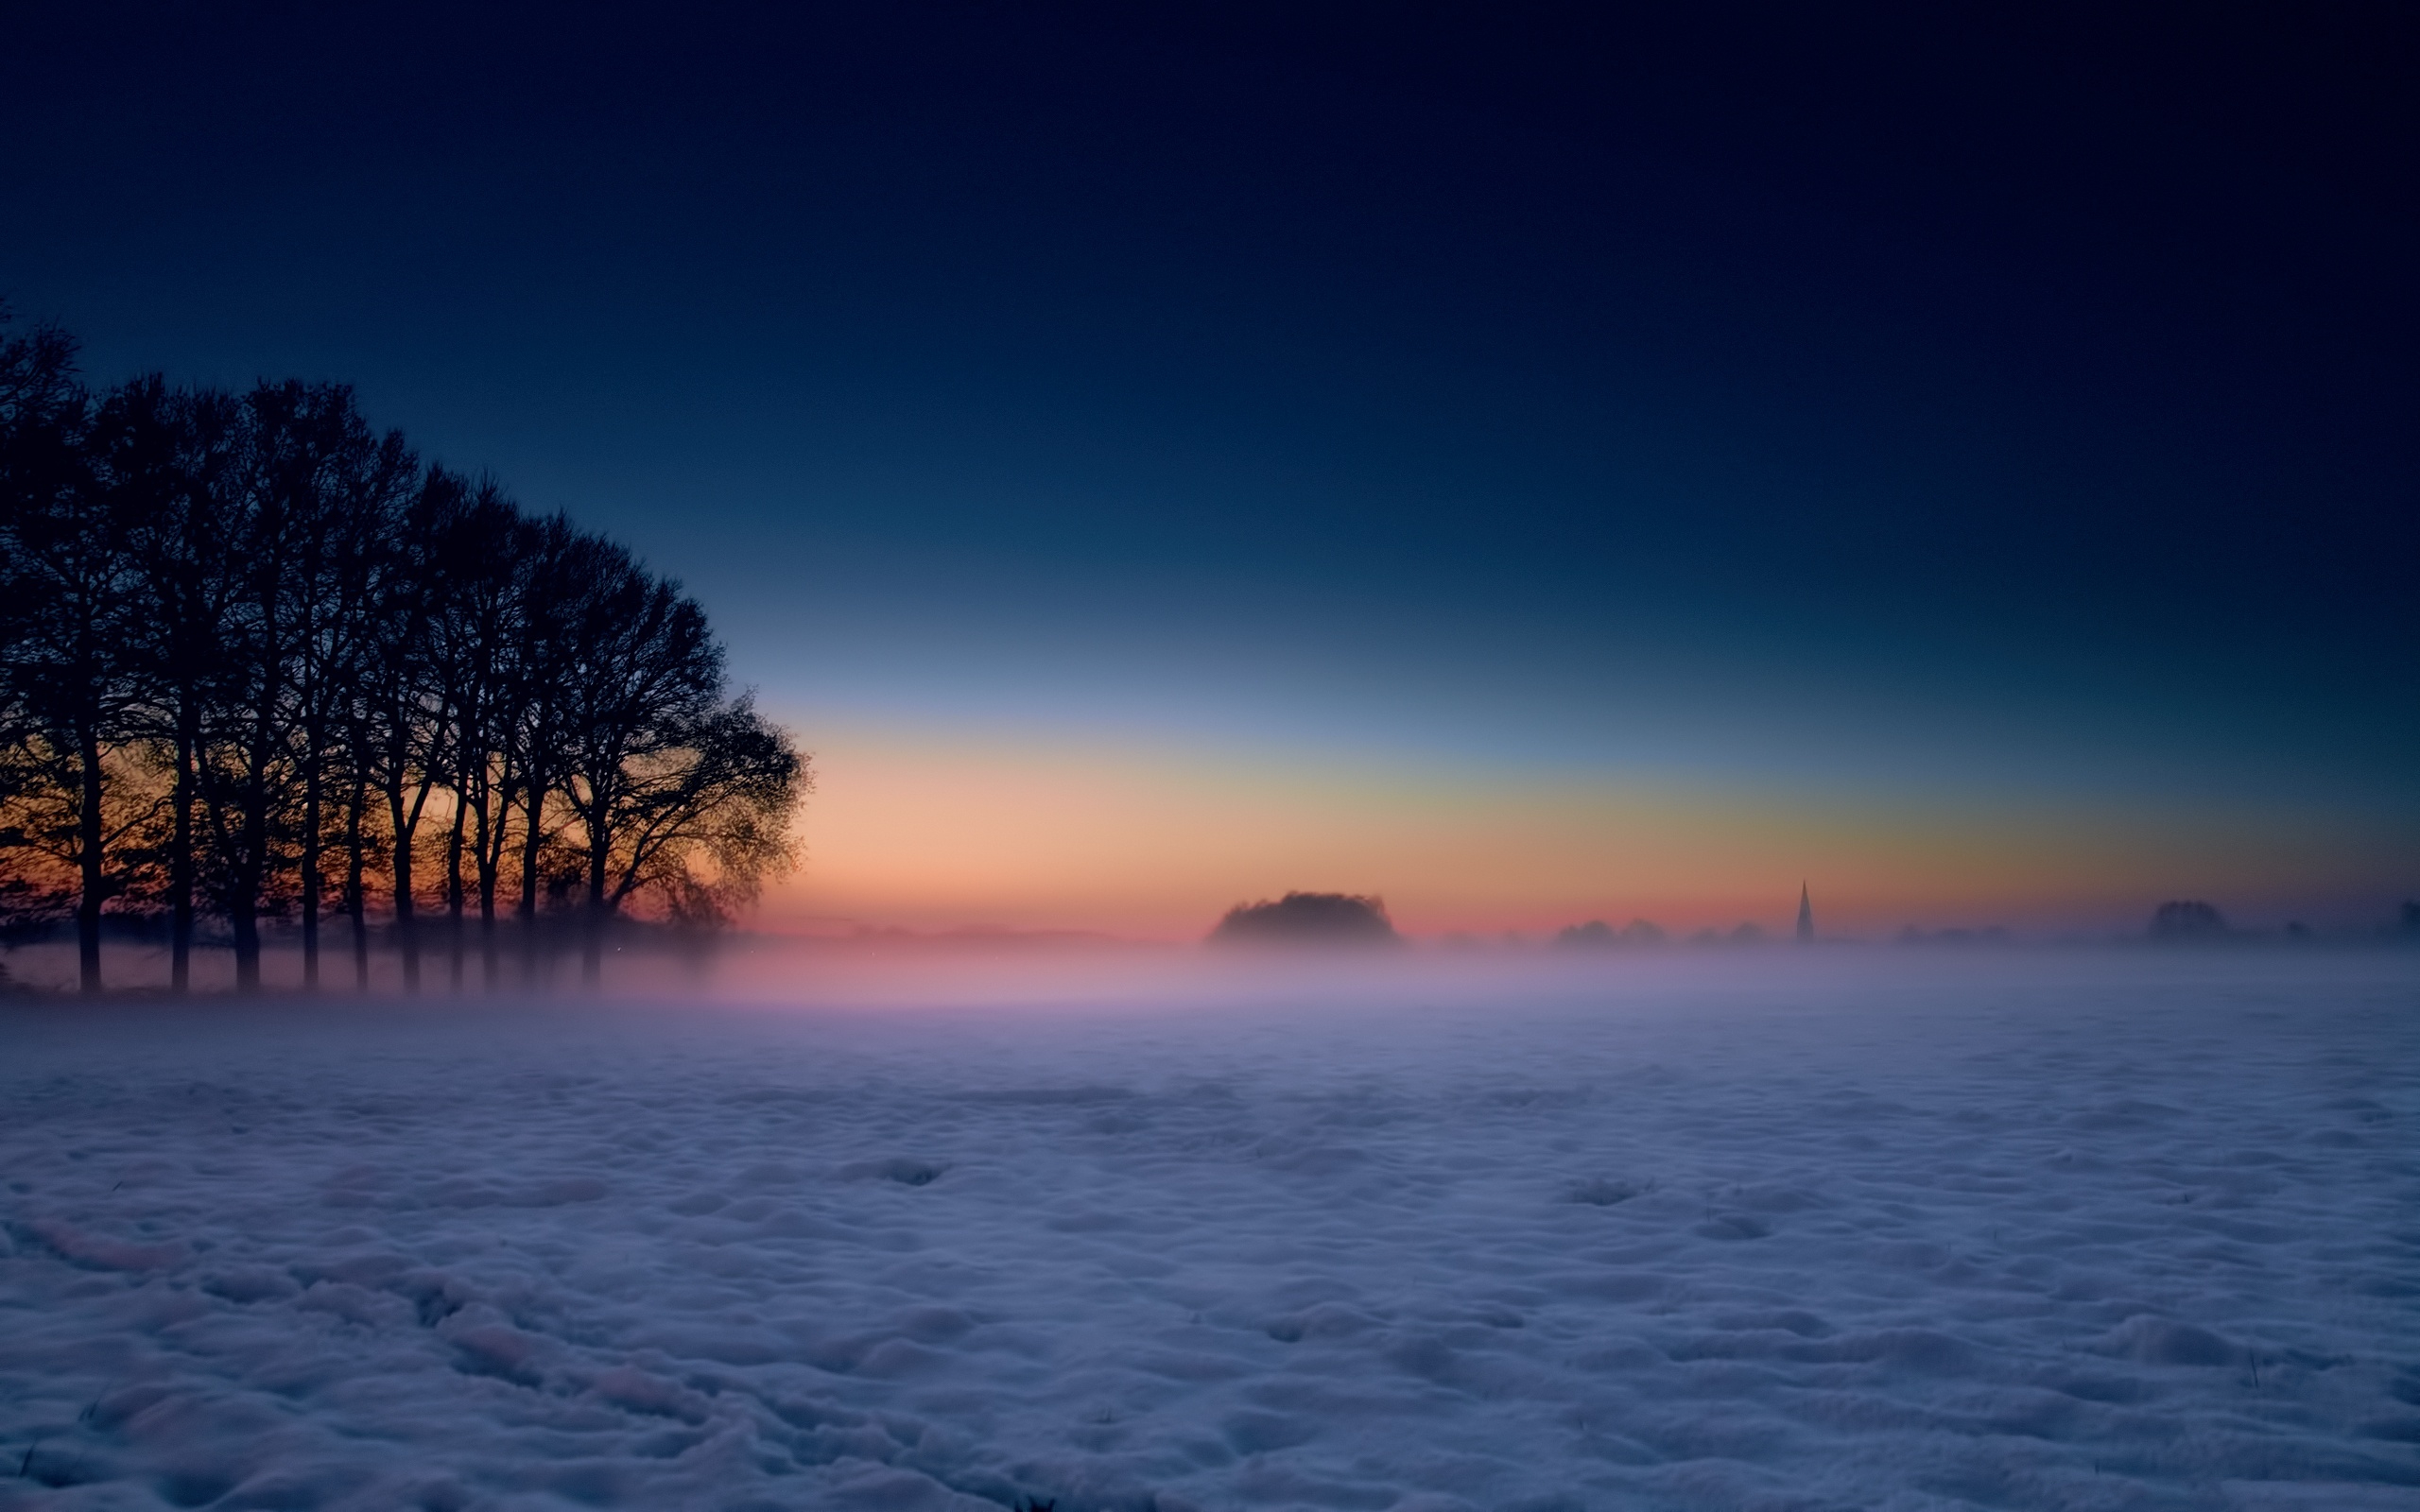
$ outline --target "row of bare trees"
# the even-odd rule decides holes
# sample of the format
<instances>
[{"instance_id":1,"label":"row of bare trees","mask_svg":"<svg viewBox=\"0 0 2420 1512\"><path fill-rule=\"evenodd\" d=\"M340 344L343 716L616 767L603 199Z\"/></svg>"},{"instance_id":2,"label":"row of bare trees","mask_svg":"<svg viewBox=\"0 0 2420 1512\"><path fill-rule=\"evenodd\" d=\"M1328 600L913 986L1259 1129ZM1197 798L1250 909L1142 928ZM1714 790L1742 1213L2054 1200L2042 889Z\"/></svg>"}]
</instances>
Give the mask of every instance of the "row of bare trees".
<instances>
[{"instance_id":1,"label":"row of bare trees","mask_svg":"<svg viewBox=\"0 0 2420 1512\"><path fill-rule=\"evenodd\" d=\"M688 931L716 927L793 861L789 821L811 779L789 737L729 687L720 648L697 604L610 540L520 511L499 488L419 460L399 433L372 429L344 386L267 382L244 393L173 387L153 376L95 392L78 381L73 342L55 328L10 326L0 310L0 907L18 929L74 920L84 989L99 990L104 919L127 914L165 928L173 988L187 988L199 919L222 924L240 988L258 986L265 921L293 920L306 988L320 983L323 923L344 919L356 984L368 986L373 932L391 939L407 990L419 988L430 915L440 916L457 987L473 945L492 987L514 952L531 972L553 938L576 933L591 983L616 920L638 916Z\"/></svg>"}]
</instances>

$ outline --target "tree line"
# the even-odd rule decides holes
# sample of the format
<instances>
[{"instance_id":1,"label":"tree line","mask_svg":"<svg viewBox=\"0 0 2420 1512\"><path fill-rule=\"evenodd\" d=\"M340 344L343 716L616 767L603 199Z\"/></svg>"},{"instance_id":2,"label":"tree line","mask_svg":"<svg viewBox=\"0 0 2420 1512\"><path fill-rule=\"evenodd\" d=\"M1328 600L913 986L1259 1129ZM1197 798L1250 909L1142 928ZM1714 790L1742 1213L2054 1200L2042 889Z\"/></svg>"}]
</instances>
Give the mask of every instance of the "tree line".
<instances>
[{"instance_id":1,"label":"tree line","mask_svg":"<svg viewBox=\"0 0 2420 1512\"><path fill-rule=\"evenodd\" d=\"M79 378L75 342L59 328L13 322L0 307L0 925L22 934L74 923L83 990L100 990L104 919L125 915L167 935L172 990L187 989L199 920L221 925L240 989L259 986L264 923L292 921L306 988L320 985L326 927L340 922L356 986L369 986L373 932L398 954L406 989L418 989L428 947L441 941L458 988L474 948L491 988L575 938L592 984L616 920L636 916L691 932L717 927L794 861L789 822L812 778L790 737L729 685L722 650L698 603L610 539L521 510L500 486L421 459L399 432L372 427L346 385L264 381L246 392L173 387L155 375L95 390Z\"/></svg>"}]
</instances>

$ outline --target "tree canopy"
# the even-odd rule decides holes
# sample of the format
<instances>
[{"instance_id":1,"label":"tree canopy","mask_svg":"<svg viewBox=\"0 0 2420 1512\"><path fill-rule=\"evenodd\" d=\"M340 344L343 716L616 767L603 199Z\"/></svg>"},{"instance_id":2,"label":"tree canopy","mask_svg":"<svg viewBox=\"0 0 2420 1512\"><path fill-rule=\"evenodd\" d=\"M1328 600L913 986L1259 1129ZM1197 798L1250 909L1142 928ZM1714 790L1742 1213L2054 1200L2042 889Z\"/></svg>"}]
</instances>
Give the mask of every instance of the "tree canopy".
<instances>
[{"instance_id":1,"label":"tree canopy","mask_svg":"<svg viewBox=\"0 0 2420 1512\"><path fill-rule=\"evenodd\" d=\"M372 427L345 385L264 382L246 392L177 388L150 376L95 392L78 378L73 340L54 327L15 323L0 306L0 925L22 933L74 922L84 989L99 990L104 918L137 919L168 934L173 987L185 988L201 919L222 925L240 988L259 985L263 924L292 925L307 986L320 981L322 924L348 924L356 984L367 987L373 937L399 954L406 987L418 988L432 919L458 988L474 938L490 986L515 940L526 975L557 940L576 937L591 982L617 921L636 918L691 933L725 926L796 859L791 821L812 781L807 759L730 679L701 606L623 547L560 516L529 517L494 479L472 478L419 456L399 432Z\"/></svg>"},{"instance_id":2,"label":"tree canopy","mask_svg":"<svg viewBox=\"0 0 2420 1512\"><path fill-rule=\"evenodd\" d=\"M1231 946L1386 946L1401 943L1380 898L1342 894L1294 891L1278 900L1237 904L1225 915L1209 937L1212 944Z\"/></svg>"}]
</instances>

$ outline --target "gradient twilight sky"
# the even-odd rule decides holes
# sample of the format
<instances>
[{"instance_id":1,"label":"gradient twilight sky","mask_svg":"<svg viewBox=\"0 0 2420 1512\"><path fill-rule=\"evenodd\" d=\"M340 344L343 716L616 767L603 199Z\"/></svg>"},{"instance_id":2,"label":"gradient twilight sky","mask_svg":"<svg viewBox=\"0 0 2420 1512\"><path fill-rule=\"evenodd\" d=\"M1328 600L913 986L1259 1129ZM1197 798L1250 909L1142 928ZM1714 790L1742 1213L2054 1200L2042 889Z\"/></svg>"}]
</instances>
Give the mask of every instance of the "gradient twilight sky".
<instances>
[{"instance_id":1,"label":"gradient twilight sky","mask_svg":"<svg viewBox=\"0 0 2420 1512\"><path fill-rule=\"evenodd\" d=\"M1583 9L934 5L773 8L25 8L12 15L0 132L0 293L82 334L95 377L340 377L428 453L624 538L702 598L746 679L819 756L805 871L770 902L769 922L1199 933L1231 902L1297 887L1378 891L1414 931L1545 929L1588 917L1785 926L1803 877L1841 930L1999 922L2037 931L2135 926L2163 897L2206 896L2249 923L2370 923L2420 886L2420 24L2392 5L2112 12L2110 7Z\"/></svg>"}]
</instances>

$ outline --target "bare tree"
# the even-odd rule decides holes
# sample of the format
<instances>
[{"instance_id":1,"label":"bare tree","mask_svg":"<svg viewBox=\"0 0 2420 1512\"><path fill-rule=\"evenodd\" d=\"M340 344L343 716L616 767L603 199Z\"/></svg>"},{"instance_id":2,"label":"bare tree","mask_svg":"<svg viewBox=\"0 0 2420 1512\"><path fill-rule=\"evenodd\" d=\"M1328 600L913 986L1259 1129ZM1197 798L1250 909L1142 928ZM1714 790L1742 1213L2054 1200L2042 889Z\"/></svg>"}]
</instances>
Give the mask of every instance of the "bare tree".
<instances>
[{"instance_id":1,"label":"bare tree","mask_svg":"<svg viewBox=\"0 0 2420 1512\"><path fill-rule=\"evenodd\" d=\"M124 884L111 865L111 850L129 826L122 803L112 805L112 778L121 769L120 747L132 738L137 683L124 644L132 569L124 531L95 480L90 460L91 401L72 378L72 347L54 333L39 330L0 346L0 597L9 616L0 671L9 733L10 850L30 850L73 876L80 988L93 994L102 988L100 933L104 907Z\"/></svg>"},{"instance_id":2,"label":"bare tree","mask_svg":"<svg viewBox=\"0 0 2420 1512\"><path fill-rule=\"evenodd\" d=\"M450 780L455 795L454 821L447 842L447 903L455 939L455 985L460 986L462 915L468 905L461 866L466 853L477 900L483 984L493 989L499 980L496 929L499 895L513 853L513 812L525 794L525 771L538 762L537 742L551 741L551 689L540 686L527 669L543 663L550 609L538 598L565 531L560 522L535 523L523 518L498 486L484 482L444 549L450 585L438 631L454 683L459 688Z\"/></svg>"},{"instance_id":3,"label":"bare tree","mask_svg":"<svg viewBox=\"0 0 2420 1512\"><path fill-rule=\"evenodd\" d=\"M257 988L260 979L259 913L282 858L292 776L293 703L291 675L297 656L293 606L294 520L289 505L295 473L307 472L312 411L325 401L299 385L257 388L244 399L242 437L229 500L226 610L216 652L195 774L204 815L204 883L232 935L238 988Z\"/></svg>"},{"instance_id":4,"label":"bare tree","mask_svg":"<svg viewBox=\"0 0 2420 1512\"><path fill-rule=\"evenodd\" d=\"M338 692L351 686L349 638L377 633L374 612L355 616L329 602L330 579L347 572L330 538L414 468L398 437L375 438L359 417L349 387L289 383L257 387L243 402L248 434L229 531L232 587L198 774L209 818L216 890L233 940L239 988L258 987L260 951L259 919L265 906L283 909L286 885L294 885L312 928L320 905L319 857L332 714L348 707ZM374 515L362 522L373 540L379 530Z\"/></svg>"},{"instance_id":5,"label":"bare tree","mask_svg":"<svg viewBox=\"0 0 2420 1512\"><path fill-rule=\"evenodd\" d=\"M380 592L373 598L363 681L366 717L363 752L373 784L385 799L393 924L406 992L419 990L421 964L415 866L419 829L445 771L455 696L435 656L436 621L442 589L438 542L468 502L471 488L458 474L430 467L400 519Z\"/></svg>"},{"instance_id":6,"label":"bare tree","mask_svg":"<svg viewBox=\"0 0 2420 1512\"><path fill-rule=\"evenodd\" d=\"M708 632L703 612L672 583L650 576L620 547L600 550L577 618L573 665L562 693L566 708L561 790L579 822L583 844L584 897L582 976L592 986L599 980L605 928L618 902L610 891L613 851L657 768L676 760L690 730L709 716L722 683L721 654Z\"/></svg>"},{"instance_id":7,"label":"bare tree","mask_svg":"<svg viewBox=\"0 0 2420 1512\"><path fill-rule=\"evenodd\" d=\"M180 392L154 375L121 387L103 401L94 429L95 463L125 531L135 573L126 645L139 671L147 736L166 777L166 832L158 837L170 927L172 992L188 991L196 917L197 775L206 706L221 662L221 642L233 583L228 533L237 460L245 438L245 412L236 398L218 391Z\"/></svg>"},{"instance_id":8,"label":"bare tree","mask_svg":"<svg viewBox=\"0 0 2420 1512\"><path fill-rule=\"evenodd\" d=\"M14 927L42 924L68 907L73 891L49 849L37 842L47 822L32 810L52 798L57 782L20 671L47 604L28 584L20 585L14 525L57 489L55 430L61 413L78 401L74 341L58 327L41 324L11 334L14 316L0 302L0 921Z\"/></svg>"},{"instance_id":9,"label":"bare tree","mask_svg":"<svg viewBox=\"0 0 2420 1512\"><path fill-rule=\"evenodd\" d=\"M804 782L804 765L783 732L759 718L748 697L726 701L722 654L700 608L671 581L654 578L617 548L602 559L581 609L575 672L567 684L566 761L560 785L580 826L585 876L581 974L592 987L600 980L605 932L635 891L652 889L675 917L692 924L720 919L729 904L751 901L763 876L790 863L786 827Z\"/></svg>"},{"instance_id":10,"label":"bare tree","mask_svg":"<svg viewBox=\"0 0 2420 1512\"><path fill-rule=\"evenodd\" d=\"M503 824L495 799L502 738L496 723L509 704L507 649L517 609L513 552L522 524L515 507L494 482L485 480L455 500L444 517L431 524L429 663L446 713L444 777L453 810L445 836L444 900L447 914L450 986L458 992L464 984L465 850L481 875L483 939L493 978L493 876L489 865L491 840Z\"/></svg>"},{"instance_id":11,"label":"bare tree","mask_svg":"<svg viewBox=\"0 0 2420 1512\"><path fill-rule=\"evenodd\" d=\"M764 881L790 870L797 862L789 829L798 805L812 787L811 770L786 732L758 714L749 693L716 706L705 719L685 729L682 743L633 771L624 789L622 816L608 856L605 897L616 910L635 892L652 893L671 923L691 931L724 927L738 911L756 902Z\"/></svg>"},{"instance_id":12,"label":"bare tree","mask_svg":"<svg viewBox=\"0 0 2420 1512\"><path fill-rule=\"evenodd\" d=\"M520 799L521 816L517 914L525 986L537 981L542 946L539 901L544 885L543 862L559 824L549 817L548 802L566 768L572 683L579 669L586 601L596 583L628 557L604 539L579 532L558 514L530 525L517 587L518 605L506 695L512 704L510 718L498 717L511 762L508 785Z\"/></svg>"},{"instance_id":13,"label":"bare tree","mask_svg":"<svg viewBox=\"0 0 2420 1512\"><path fill-rule=\"evenodd\" d=\"M360 723L354 717L374 652L375 604L384 564L393 556L392 537L417 478L417 464L399 433L373 434L348 404L328 416L319 473L297 506L311 512L298 537L296 610L298 622L296 682L298 759L302 781L299 870L304 986L317 988L326 840L331 808L345 817L337 844L345 849L358 831L357 817L346 808L355 790L345 786L332 805L328 793L329 779L348 776L359 754L351 738ZM362 921L354 912L356 938Z\"/></svg>"}]
</instances>

